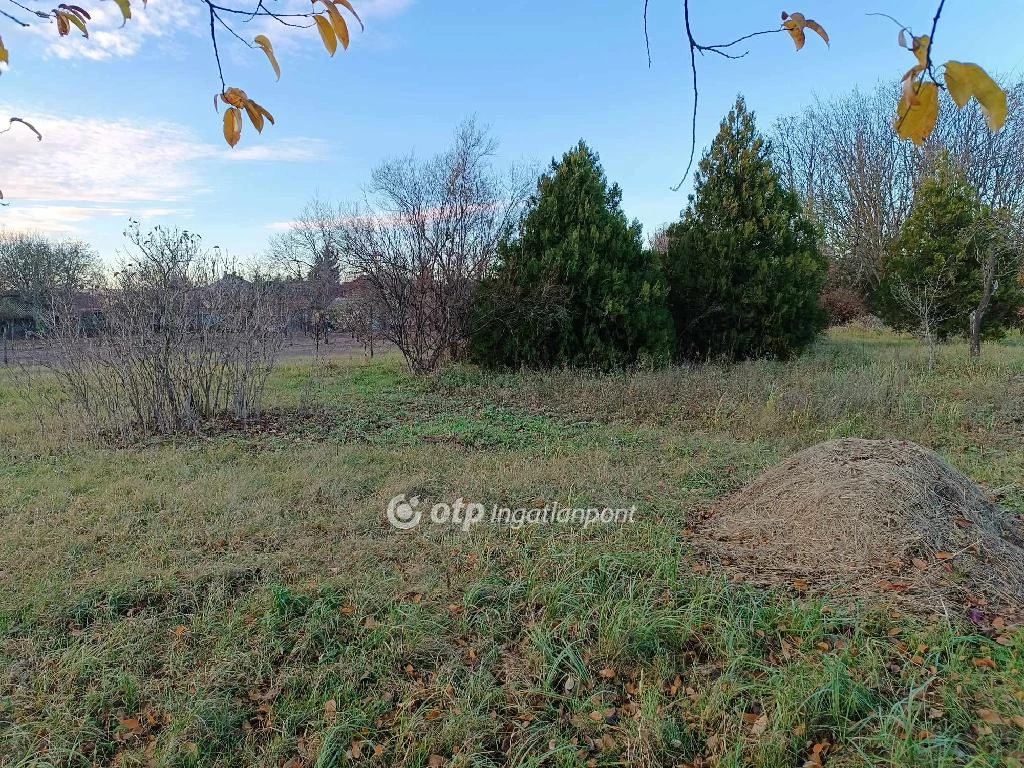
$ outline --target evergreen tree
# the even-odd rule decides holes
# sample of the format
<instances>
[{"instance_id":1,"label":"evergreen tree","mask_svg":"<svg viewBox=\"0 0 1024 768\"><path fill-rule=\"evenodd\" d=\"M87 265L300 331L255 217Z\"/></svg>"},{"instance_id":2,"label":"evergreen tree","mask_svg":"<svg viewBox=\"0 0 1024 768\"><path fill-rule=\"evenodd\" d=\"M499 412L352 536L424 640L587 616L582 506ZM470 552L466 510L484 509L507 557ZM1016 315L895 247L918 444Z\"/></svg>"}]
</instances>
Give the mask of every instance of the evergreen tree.
<instances>
[{"instance_id":1,"label":"evergreen tree","mask_svg":"<svg viewBox=\"0 0 1024 768\"><path fill-rule=\"evenodd\" d=\"M501 367L577 365L609 368L644 359L667 359L671 349L671 322L665 303L667 289L657 256L644 250L640 223L628 221L621 207L621 191L617 184L609 185L596 153L582 141L541 177L517 234L500 244L498 265L493 275L484 281L477 292L472 325L473 358L486 365Z\"/></svg>"},{"instance_id":2,"label":"evergreen tree","mask_svg":"<svg viewBox=\"0 0 1024 768\"><path fill-rule=\"evenodd\" d=\"M820 252L814 227L803 214L796 195L784 188L772 163L768 145L756 129L754 117L740 96L695 172L694 191L680 221L667 230L670 305L674 319L678 353L683 359L789 357L811 342L825 325L825 317L819 299L827 272L827 261Z\"/></svg>"},{"instance_id":3,"label":"evergreen tree","mask_svg":"<svg viewBox=\"0 0 1024 768\"><path fill-rule=\"evenodd\" d=\"M943 152L917 190L912 210L883 266L876 302L883 318L896 329L919 332L930 343L968 334L970 313L977 309L987 285L991 294L986 306L980 335L984 338L998 338L1015 322L1022 303L1022 289L1018 278L1020 255L1017 249L1005 245L1012 239L1005 236L1012 223L980 202L978 192L947 152Z\"/></svg>"}]
</instances>

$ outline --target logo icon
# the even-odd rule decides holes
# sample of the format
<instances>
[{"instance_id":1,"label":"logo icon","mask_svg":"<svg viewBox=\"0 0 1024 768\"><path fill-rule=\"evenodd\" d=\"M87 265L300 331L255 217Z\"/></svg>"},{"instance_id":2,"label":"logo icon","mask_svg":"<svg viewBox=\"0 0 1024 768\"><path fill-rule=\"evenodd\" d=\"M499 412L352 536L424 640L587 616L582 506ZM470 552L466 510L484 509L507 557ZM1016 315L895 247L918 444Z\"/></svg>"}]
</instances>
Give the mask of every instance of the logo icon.
<instances>
[{"instance_id":1,"label":"logo icon","mask_svg":"<svg viewBox=\"0 0 1024 768\"><path fill-rule=\"evenodd\" d=\"M418 508L420 501L418 496L407 498L405 494L398 494L391 499L387 507L387 517L390 524L398 530L409 530L417 526L420 522L422 513Z\"/></svg>"}]
</instances>

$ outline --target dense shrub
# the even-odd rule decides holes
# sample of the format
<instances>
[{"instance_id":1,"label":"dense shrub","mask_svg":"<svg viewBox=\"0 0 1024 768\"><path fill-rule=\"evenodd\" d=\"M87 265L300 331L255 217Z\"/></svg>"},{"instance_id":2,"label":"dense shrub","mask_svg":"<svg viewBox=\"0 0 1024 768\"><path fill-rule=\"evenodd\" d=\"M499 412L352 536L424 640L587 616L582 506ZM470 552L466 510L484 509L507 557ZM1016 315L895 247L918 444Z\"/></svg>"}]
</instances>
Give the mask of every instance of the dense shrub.
<instances>
[{"instance_id":1,"label":"dense shrub","mask_svg":"<svg viewBox=\"0 0 1024 768\"><path fill-rule=\"evenodd\" d=\"M768 148L741 96L722 124L719 133L695 172L694 189L681 221L668 228L668 276L678 355L684 359L789 357L811 342L826 324L820 298L827 270L826 260L819 249L815 229L803 214L796 195L784 188L771 161Z\"/></svg>"},{"instance_id":2,"label":"dense shrub","mask_svg":"<svg viewBox=\"0 0 1024 768\"><path fill-rule=\"evenodd\" d=\"M639 222L629 223L621 207L621 191L617 184L609 185L596 154L582 141L541 177L517 234L500 244L498 266L477 290L471 328L473 358L491 367L541 367L576 365L606 368L630 364L641 359L665 359L671 350L671 323L665 303L667 288L657 255L644 250Z\"/></svg>"},{"instance_id":3,"label":"dense shrub","mask_svg":"<svg viewBox=\"0 0 1024 768\"><path fill-rule=\"evenodd\" d=\"M828 325L831 327L844 325L869 314L867 303L859 288L851 281L845 278L833 264L828 271L828 275L821 296L821 303L826 315Z\"/></svg>"}]
</instances>

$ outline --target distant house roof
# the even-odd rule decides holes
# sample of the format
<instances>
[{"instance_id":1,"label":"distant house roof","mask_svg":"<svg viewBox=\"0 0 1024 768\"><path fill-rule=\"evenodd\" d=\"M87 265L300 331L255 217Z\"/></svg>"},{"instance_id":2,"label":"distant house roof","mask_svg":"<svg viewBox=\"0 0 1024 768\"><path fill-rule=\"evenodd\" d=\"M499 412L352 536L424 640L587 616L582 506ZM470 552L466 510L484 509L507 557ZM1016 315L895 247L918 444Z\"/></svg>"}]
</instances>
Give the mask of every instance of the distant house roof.
<instances>
[{"instance_id":1,"label":"distant house roof","mask_svg":"<svg viewBox=\"0 0 1024 768\"><path fill-rule=\"evenodd\" d=\"M354 298L364 296L371 291L371 284L367 277L361 275L351 280L341 283L338 293L339 298Z\"/></svg>"}]
</instances>

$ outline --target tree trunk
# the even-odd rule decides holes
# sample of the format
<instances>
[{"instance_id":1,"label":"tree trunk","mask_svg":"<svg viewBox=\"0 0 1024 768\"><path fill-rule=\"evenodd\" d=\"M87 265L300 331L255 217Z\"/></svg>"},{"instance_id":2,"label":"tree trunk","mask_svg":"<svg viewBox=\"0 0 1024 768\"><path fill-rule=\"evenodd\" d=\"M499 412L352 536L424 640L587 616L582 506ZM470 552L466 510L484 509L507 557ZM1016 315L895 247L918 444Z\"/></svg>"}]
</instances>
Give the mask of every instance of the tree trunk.
<instances>
[{"instance_id":1,"label":"tree trunk","mask_svg":"<svg viewBox=\"0 0 1024 768\"><path fill-rule=\"evenodd\" d=\"M986 259L982 266L982 293L977 308L970 313L969 327L970 357L980 357L981 351L981 339L982 323L990 302L995 287L996 255L995 249L990 249Z\"/></svg>"},{"instance_id":2,"label":"tree trunk","mask_svg":"<svg viewBox=\"0 0 1024 768\"><path fill-rule=\"evenodd\" d=\"M969 327L970 357L980 357L981 351L981 333L983 314L977 309L970 312Z\"/></svg>"}]
</instances>

